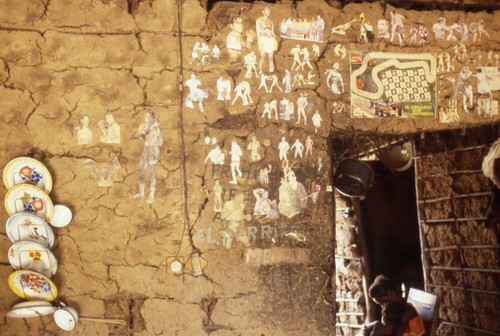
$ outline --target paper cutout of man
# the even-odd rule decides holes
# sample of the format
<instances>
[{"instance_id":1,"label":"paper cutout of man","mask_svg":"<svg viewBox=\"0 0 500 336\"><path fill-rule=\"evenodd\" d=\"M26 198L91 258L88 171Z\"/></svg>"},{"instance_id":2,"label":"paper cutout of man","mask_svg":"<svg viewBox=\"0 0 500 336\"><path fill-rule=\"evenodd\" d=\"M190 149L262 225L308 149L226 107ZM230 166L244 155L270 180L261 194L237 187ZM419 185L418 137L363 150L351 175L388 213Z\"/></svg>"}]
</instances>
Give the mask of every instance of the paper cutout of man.
<instances>
[{"instance_id":1,"label":"paper cutout of man","mask_svg":"<svg viewBox=\"0 0 500 336\"><path fill-rule=\"evenodd\" d=\"M134 199L138 199L144 197L145 171L147 167L149 167L150 189L149 197L147 201L148 205L154 203L154 197L156 182L155 170L159 159L160 148L163 144L163 140L161 132L161 126L156 120L154 111L151 109L147 109L144 114L144 122L139 126L138 130L139 138L144 140L144 148L139 163L139 192L133 196Z\"/></svg>"},{"instance_id":2,"label":"paper cutout of man","mask_svg":"<svg viewBox=\"0 0 500 336\"><path fill-rule=\"evenodd\" d=\"M259 72L262 72L262 68L264 61L264 59L267 55L269 63L269 72L273 72L274 70L273 54L277 49L277 41L275 37L273 21L269 19L270 10L267 6L262 12L263 16L259 17L256 21L256 29L258 41L258 48L260 52L259 68Z\"/></svg>"},{"instance_id":3,"label":"paper cutout of man","mask_svg":"<svg viewBox=\"0 0 500 336\"><path fill-rule=\"evenodd\" d=\"M238 192L233 200L225 202L221 214L221 218L226 221L226 232L227 236L226 245L226 249L230 249L232 245L234 239L242 241L245 246L249 248L250 244L247 231L244 225L245 214L244 213L245 204L244 201L245 196L242 192Z\"/></svg>"}]
</instances>

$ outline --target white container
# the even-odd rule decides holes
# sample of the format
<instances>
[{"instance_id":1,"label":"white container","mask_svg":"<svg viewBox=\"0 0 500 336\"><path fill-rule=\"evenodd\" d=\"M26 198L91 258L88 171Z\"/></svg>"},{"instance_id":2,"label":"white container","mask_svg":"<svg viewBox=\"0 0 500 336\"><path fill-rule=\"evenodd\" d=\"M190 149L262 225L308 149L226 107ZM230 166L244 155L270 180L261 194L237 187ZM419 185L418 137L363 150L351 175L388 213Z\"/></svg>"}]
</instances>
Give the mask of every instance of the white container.
<instances>
[{"instance_id":1,"label":"white container","mask_svg":"<svg viewBox=\"0 0 500 336\"><path fill-rule=\"evenodd\" d=\"M69 207L60 204L56 204L54 207L54 213L52 218L49 224L50 224L55 227L61 228L66 226L71 222L72 218L72 213Z\"/></svg>"},{"instance_id":2,"label":"white container","mask_svg":"<svg viewBox=\"0 0 500 336\"><path fill-rule=\"evenodd\" d=\"M64 306L64 307L57 309L54 313L54 320L57 325L62 329L68 331L70 331L74 329L78 320L78 314L76 310L68 306Z\"/></svg>"}]
</instances>

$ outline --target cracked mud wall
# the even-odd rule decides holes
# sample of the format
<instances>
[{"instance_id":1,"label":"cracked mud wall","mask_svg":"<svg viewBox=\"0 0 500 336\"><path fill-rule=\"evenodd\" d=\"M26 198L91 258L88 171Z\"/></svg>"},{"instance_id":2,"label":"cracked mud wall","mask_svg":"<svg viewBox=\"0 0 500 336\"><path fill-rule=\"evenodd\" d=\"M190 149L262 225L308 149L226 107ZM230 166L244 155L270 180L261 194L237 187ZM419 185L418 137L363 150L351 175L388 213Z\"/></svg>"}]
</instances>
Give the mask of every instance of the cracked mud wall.
<instances>
[{"instance_id":1,"label":"cracked mud wall","mask_svg":"<svg viewBox=\"0 0 500 336\"><path fill-rule=\"evenodd\" d=\"M328 334L331 329L331 308L324 298L329 276L324 269L329 268L328 252L332 243L329 228L330 208L324 188L328 183L327 125L315 139L314 151L323 155L325 166L320 174L311 174L315 182L323 185L323 193L315 206L310 206L300 220L263 223L266 234L276 235L276 243L262 239L253 242L249 253L238 243L231 249L202 243L198 232L211 227L214 215L207 204L212 203L212 166L202 164L209 148L203 143L206 136L214 136L227 143L221 146L226 152L233 137L245 143L249 135L259 129L259 139L268 138L267 147L275 144L277 133L287 134L288 130L275 124L259 125L252 111L227 111L227 105L215 102L213 90L205 114L184 108L184 123L187 159L188 207L197 249L208 263L201 277L167 275L167 257L176 255L184 223L178 85L179 61L176 33L173 28L176 20L174 3L169 1L141 2L134 16L128 15L126 2L50 2L1 3L1 61L2 133L4 137L0 159L3 165L16 156L32 156L42 161L52 173L55 183L51 196L54 202L69 205L75 214L70 227L56 230L57 242L53 251L59 263L58 271L53 278L62 299L76 308L82 317L124 319L127 325L115 325L81 320L73 333L79 335L133 334L138 335L261 335L305 333ZM136 133L147 108L152 108L162 129L164 143L156 171L157 187L153 205L132 198L138 187L138 166L144 144ZM8 238L2 229L2 291L0 328L2 335L63 335L50 316L26 320L8 319L3 316L18 299L8 288L7 279L12 270L7 261ZM184 2L183 38L185 65L189 49L196 40L208 38L210 32L206 27L207 12L196 2ZM120 144L100 143L98 123L108 110L112 112L121 133ZM88 169L89 159L94 162L98 173L104 165L110 166L115 157L120 163L112 187L100 187ZM186 77L194 70L205 85L215 87L216 75L223 73L228 64L224 61L206 69L185 69ZM93 136L89 144L78 145L73 131L86 113ZM301 243L282 237L295 221L311 242ZM185 235L179 256L186 261L191 252ZM252 191L252 182L249 178L240 189ZM267 149L260 154L277 160L273 151ZM289 133L304 136L306 131L298 129ZM1 218L5 221L8 215L2 211ZM262 225L253 219L254 227ZM283 225L278 236L278 225Z\"/></svg>"},{"instance_id":2,"label":"cracked mud wall","mask_svg":"<svg viewBox=\"0 0 500 336\"><path fill-rule=\"evenodd\" d=\"M464 130L443 132L424 137L418 141L419 157L417 163L420 217L425 249L423 253L426 260L424 268L429 290L440 297L438 335L479 335L487 333L498 333L500 329L496 307L500 304L498 295L500 286L498 271L500 264L498 250L498 230L486 224L486 215L491 199L491 183L481 172L482 161L489 149L489 145L498 138L498 124ZM464 326L457 328L440 322L450 322ZM476 331L470 327L484 331Z\"/></svg>"},{"instance_id":3,"label":"cracked mud wall","mask_svg":"<svg viewBox=\"0 0 500 336\"><path fill-rule=\"evenodd\" d=\"M73 333L77 335L103 335L132 333L138 335L326 335L334 334L331 281L333 258L333 226L332 195L325 190L331 183L327 136L331 134L361 132L399 134L496 122L468 114L455 124L441 124L435 119L351 119L348 111L332 115L332 100L349 105L349 62L334 55L334 46L341 42L350 50L402 51L400 46L381 41L371 44L358 44L356 29L345 36L327 36L328 41L320 45L320 58L312 60L316 84L293 91L286 96L295 103L301 93L307 93L324 120L316 133L311 121L306 125L260 118L266 101L281 98L281 93L264 94L252 78L253 107L216 101L216 78L227 75L234 86L245 77L243 64L230 64L224 44L231 16L242 15L248 25L261 15L264 3L218 3L209 13L196 1L183 1L182 30L184 81L193 73L210 92L205 102L205 112L184 107L184 125L187 160L188 209L195 246L208 263L201 277L167 275L167 257L176 256L184 224L179 115L179 58L175 1L134 1L132 16L127 1L51 1L0 2L0 96L2 100L0 119L3 140L0 144L0 162L2 166L16 156L34 156L49 168L55 181L52 200L72 207L74 219L68 228L54 230L58 240L54 252L60 265L53 279L63 299L85 317L125 319L127 326L81 321ZM297 161L294 172L309 194L317 184L322 187L315 204L309 199L306 207L297 216L268 220L251 214L254 203L252 191L260 185L257 177L260 169L269 164L273 167L269 187L276 197L282 175L277 148L281 138L305 140L309 135L314 142L312 158ZM376 4L351 4L339 10L317 0L294 3L269 5L275 28L284 17L306 18L321 14L327 23L325 31L358 16L363 10L373 23L391 10ZM138 188L139 162L144 145L137 133L146 109L154 110L164 138L156 171L157 186L153 205L146 203L150 175L146 171L146 194L143 200L132 199ZM3 335L52 335L62 334L50 317L21 320L5 319L4 314L19 299L8 289L7 278L12 270L6 257L10 242L1 228L1 271L0 330ZM227 201L239 190L246 192L245 211L252 216L244 223L251 234L250 249L238 242L230 249L224 249L224 224L213 211L214 187L217 178L227 192ZM190 65L190 51L199 40L221 48L221 63L204 66ZM484 50L499 49L496 33L499 23L492 20L495 14L446 12L447 17L470 21L485 17L492 36L484 45ZM121 132L120 144L100 143L98 122L104 119L106 111L112 111ZM229 183L229 152L234 138L244 150L242 178L236 188ZM112 187L100 187L88 168L88 160L94 161L98 169L111 166L114 158L118 158L119 166ZM347 90L341 96L328 92L324 71L338 61ZM290 51L298 42L279 38L275 64L280 77L293 63ZM226 157L226 166L218 167L204 161L211 147L204 140L215 136ZM94 137L89 145L77 145L73 130L86 113ZM443 12L401 11L413 22L420 18L430 27ZM261 141L261 160L252 163L246 148L253 134ZM186 261L191 253L185 234L179 255ZM445 47L430 38L426 52L440 52ZM419 48L405 46L404 51L421 52ZM2 210L0 217L5 223L8 215Z\"/></svg>"}]
</instances>

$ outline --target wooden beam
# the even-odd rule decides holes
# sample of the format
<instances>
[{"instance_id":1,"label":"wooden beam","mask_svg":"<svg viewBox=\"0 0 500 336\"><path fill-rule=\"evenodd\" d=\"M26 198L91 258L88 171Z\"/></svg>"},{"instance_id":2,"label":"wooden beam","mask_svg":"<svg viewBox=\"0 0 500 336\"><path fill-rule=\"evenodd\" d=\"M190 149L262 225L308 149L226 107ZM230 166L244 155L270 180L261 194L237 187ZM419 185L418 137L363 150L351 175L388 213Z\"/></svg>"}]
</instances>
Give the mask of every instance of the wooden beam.
<instances>
[{"instance_id":1,"label":"wooden beam","mask_svg":"<svg viewBox=\"0 0 500 336\"><path fill-rule=\"evenodd\" d=\"M458 328L463 329L469 330L482 333L484 334L493 335L500 335L500 333L487 330L460 324L446 321L442 321L441 324L442 325L447 325Z\"/></svg>"},{"instance_id":2,"label":"wooden beam","mask_svg":"<svg viewBox=\"0 0 500 336\"><path fill-rule=\"evenodd\" d=\"M434 247L430 247L426 249L427 251L432 252L449 250L462 249L496 249L500 248L498 245L450 245L448 246Z\"/></svg>"},{"instance_id":3,"label":"wooden beam","mask_svg":"<svg viewBox=\"0 0 500 336\"><path fill-rule=\"evenodd\" d=\"M490 196L492 195L491 191L487 191L489 192L480 192L464 194L460 194L449 196L431 199L426 199L420 200L419 199L418 204L425 204L438 202L442 201L458 199L465 198L479 197L486 196Z\"/></svg>"},{"instance_id":4,"label":"wooden beam","mask_svg":"<svg viewBox=\"0 0 500 336\"><path fill-rule=\"evenodd\" d=\"M364 326L362 325L353 324L347 323L336 323L335 325L338 327L344 327L360 329Z\"/></svg>"},{"instance_id":5,"label":"wooden beam","mask_svg":"<svg viewBox=\"0 0 500 336\"><path fill-rule=\"evenodd\" d=\"M421 212L418 210L419 194L418 182L417 177L419 176L418 171L418 158L414 158L414 182L416 199L418 227L419 231L419 238L421 254L421 259L423 271L424 285L424 290L429 291L428 286L430 282L429 280L430 278L429 259L426 253L426 249L428 248L423 226L422 224L426 224L426 220L421 218ZM413 152L416 153L415 143L413 144L414 148Z\"/></svg>"},{"instance_id":6,"label":"wooden beam","mask_svg":"<svg viewBox=\"0 0 500 336\"><path fill-rule=\"evenodd\" d=\"M500 275L500 269L496 269L478 268L471 268L465 267L451 266L431 265L430 268L435 270L439 270L460 271L476 272L491 273L499 273Z\"/></svg>"},{"instance_id":7,"label":"wooden beam","mask_svg":"<svg viewBox=\"0 0 500 336\"><path fill-rule=\"evenodd\" d=\"M490 291L479 289L462 287L460 286L454 286L435 284L430 284L429 287L438 288L448 289L464 291L475 292L483 294L494 295L500 295L500 292Z\"/></svg>"},{"instance_id":8,"label":"wooden beam","mask_svg":"<svg viewBox=\"0 0 500 336\"><path fill-rule=\"evenodd\" d=\"M425 219L420 221L420 222L425 224L442 223L452 223L456 221L458 222L463 221L484 221L488 218L486 217L474 217L476 218L471 217L469 218L459 218L439 219Z\"/></svg>"}]
</instances>

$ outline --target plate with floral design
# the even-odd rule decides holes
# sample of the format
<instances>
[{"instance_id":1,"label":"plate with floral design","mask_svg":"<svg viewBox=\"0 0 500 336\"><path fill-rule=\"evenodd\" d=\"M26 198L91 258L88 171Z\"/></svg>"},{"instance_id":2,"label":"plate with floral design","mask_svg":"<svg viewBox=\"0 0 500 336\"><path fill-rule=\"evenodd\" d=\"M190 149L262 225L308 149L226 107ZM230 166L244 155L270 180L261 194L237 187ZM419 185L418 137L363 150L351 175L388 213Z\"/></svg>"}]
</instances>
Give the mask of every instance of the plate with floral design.
<instances>
[{"instance_id":1,"label":"plate with floral design","mask_svg":"<svg viewBox=\"0 0 500 336\"><path fill-rule=\"evenodd\" d=\"M27 157L19 157L10 161L5 167L3 173L3 182L7 189L19 184L30 184L39 187L47 193L50 193L53 184L51 175L46 167L40 161Z\"/></svg>"},{"instance_id":2,"label":"plate with floral design","mask_svg":"<svg viewBox=\"0 0 500 336\"><path fill-rule=\"evenodd\" d=\"M10 288L19 296L24 299L31 300L37 300L52 301L56 299L58 292L57 288L53 282L47 277L37 272L24 270L19 270L10 274L8 281Z\"/></svg>"},{"instance_id":3,"label":"plate with floral design","mask_svg":"<svg viewBox=\"0 0 500 336\"><path fill-rule=\"evenodd\" d=\"M6 316L12 318L24 318L37 317L51 314L55 312L56 308L50 302L44 301L25 301L19 303L12 306L10 311L6 313Z\"/></svg>"},{"instance_id":4,"label":"plate with floral design","mask_svg":"<svg viewBox=\"0 0 500 336\"><path fill-rule=\"evenodd\" d=\"M45 247L37 243L29 241L20 241L13 244L10 248L8 254L9 262L15 270L26 270L35 271L44 275L50 278L57 272L57 261L52 252Z\"/></svg>"},{"instance_id":5,"label":"plate with floral design","mask_svg":"<svg viewBox=\"0 0 500 336\"><path fill-rule=\"evenodd\" d=\"M54 208L53 204L49 196L41 189L35 186L28 184L19 184L9 189L6 195L4 203L6 209L9 215L22 212L35 214L46 222L48 222L52 219Z\"/></svg>"},{"instance_id":6,"label":"plate with floral design","mask_svg":"<svg viewBox=\"0 0 500 336\"><path fill-rule=\"evenodd\" d=\"M40 244L47 248L51 248L54 243L54 235L52 230L48 224L39 217L33 214L21 212L14 214L7 219L6 226L6 232L10 240L14 243L21 241L32 241Z\"/></svg>"}]
</instances>

